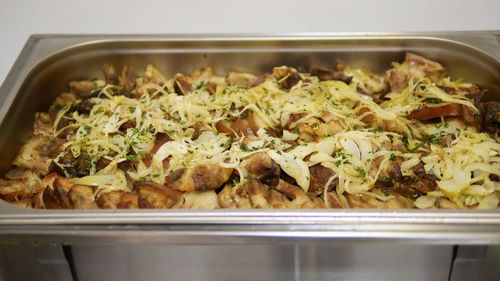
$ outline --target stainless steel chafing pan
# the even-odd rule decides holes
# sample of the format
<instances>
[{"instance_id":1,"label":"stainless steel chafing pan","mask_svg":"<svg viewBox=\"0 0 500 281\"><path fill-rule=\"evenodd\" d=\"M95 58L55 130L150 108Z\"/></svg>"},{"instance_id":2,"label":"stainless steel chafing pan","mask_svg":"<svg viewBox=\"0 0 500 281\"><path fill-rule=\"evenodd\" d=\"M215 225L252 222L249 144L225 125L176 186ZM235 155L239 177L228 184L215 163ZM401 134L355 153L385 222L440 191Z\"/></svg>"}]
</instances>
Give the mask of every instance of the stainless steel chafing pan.
<instances>
[{"instance_id":1,"label":"stainless steel chafing pan","mask_svg":"<svg viewBox=\"0 0 500 281\"><path fill-rule=\"evenodd\" d=\"M27 139L31 131L35 112L45 110L56 96L66 89L67 80L86 79L100 76L100 67L109 61L119 67L126 64L142 70L151 62L168 76L180 72L188 73L199 68L211 65L220 74L233 70L237 70L259 73L271 71L273 66L285 64L306 69L312 64L331 66L336 62L343 62L353 66L364 66L379 73L388 68L391 61L402 61L405 51L412 51L438 61L447 67L451 77L472 81L489 90L486 99L497 99L500 95L500 32L450 32L444 33L319 34L275 36L245 35L180 35L176 36L146 35L32 35L0 89L0 173L5 173L19 148ZM292 270L299 268L299 273L286 273L294 278L306 271L304 263L313 268L324 261L314 263L309 259L297 267L298 260L325 249L346 251L366 249L375 256L397 243L407 253L412 250L415 259L433 255L432 261L444 264L445 271L427 280L440 280L437 276L452 276L456 269L450 272L451 260L455 256L453 266L461 270L456 258L478 253L461 249L453 254L454 245L500 245L500 211L412 210L219 210L206 211L188 210L40 210L22 209L0 200L0 245L6 253L16 252L11 243L35 248L40 264L40 249L48 249L59 262L50 263L66 268L66 260L56 248L61 245L72 245L76 261L91 252L93 244L133 244L204 245L203 251L225 251L219 245L274 245L264 249L279 258L275 251L284 251L279 255L294 256L290 263ZM76 270L86 276L84 269L93 266L91 262L76 264ZM344 245L354 245L361 241L370 245L366 248L353 248ZM144 249L127 248L123 251L144 251ZM387 280L397 277L382 275ZM35 247L27 244L35 241ZM430 265L421 263L422 268Z\"/></svg>"}]
</instances>

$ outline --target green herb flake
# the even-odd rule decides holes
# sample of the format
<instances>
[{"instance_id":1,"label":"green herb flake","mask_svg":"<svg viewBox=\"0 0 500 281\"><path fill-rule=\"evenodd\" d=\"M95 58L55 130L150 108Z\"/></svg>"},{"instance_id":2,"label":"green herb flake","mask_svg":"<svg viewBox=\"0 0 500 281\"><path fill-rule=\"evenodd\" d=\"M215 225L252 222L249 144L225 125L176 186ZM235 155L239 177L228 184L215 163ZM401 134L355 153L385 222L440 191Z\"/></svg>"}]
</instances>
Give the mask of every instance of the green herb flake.
<instances>
[{"instance_id":1,"label":"green herb flake","mask_svg":"<svg viewBox=\"0 0 500 281\"><path fill-rule=\"evenodd\" d=\"M360 175L364 177L366 176L366 172L363 168L357 167L355 167L355 171L359 173Z\"/></svg>"}]
</instances>

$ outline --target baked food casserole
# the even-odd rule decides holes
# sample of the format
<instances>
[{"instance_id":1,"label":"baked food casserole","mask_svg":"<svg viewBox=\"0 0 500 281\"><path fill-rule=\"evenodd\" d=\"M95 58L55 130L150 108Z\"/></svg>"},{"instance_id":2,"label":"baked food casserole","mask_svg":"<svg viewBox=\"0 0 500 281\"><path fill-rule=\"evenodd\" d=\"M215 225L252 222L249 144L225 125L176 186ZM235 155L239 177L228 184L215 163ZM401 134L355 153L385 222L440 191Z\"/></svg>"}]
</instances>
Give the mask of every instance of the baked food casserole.
<instances>
[{"instance_id":1,"label":"baked food casserole","mask_svg":"<svg viewBox=\"0 0 500 281\"><path fill-rule=\"evenodd\" d=\"M59 95L47 111L36 114L32 137L23 145L13 163L14 167L0 181L0 198L23 207L56 209L133 208L374 208L385 209L412 208L454 208L471 209L495 208L499 205L500 187L500 145L498 141L498 125L500 121L500 103L480 101L484 91L477 85L447 77L445 68L439 63L408 52L403 62L395 63L381 76L366 69L337 65L335 69L313 66L307 71L285 66L275 67L270 74L255 75L248 73L232 72L220 77L207 67L188 75L178 74L168 79L150 64L142 75L136 75L132 67L125 65L119 73L109 64L103 66L104 79L69 81L69 91Z\"/></svg>"}]
</instances>

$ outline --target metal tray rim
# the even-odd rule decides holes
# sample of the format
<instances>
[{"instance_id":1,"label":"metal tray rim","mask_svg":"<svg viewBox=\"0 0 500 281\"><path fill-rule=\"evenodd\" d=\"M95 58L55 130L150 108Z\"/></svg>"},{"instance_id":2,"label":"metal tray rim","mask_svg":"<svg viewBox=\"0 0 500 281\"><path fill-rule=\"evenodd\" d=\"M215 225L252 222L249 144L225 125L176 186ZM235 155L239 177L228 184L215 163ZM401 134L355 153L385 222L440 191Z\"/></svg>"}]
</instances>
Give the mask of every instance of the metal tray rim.
<instances>
[{"instance_id":1,"label":"metal tray rim","mask_svg":"<svg viewBox=\"0 0 500 281\"><path fill-rule=\"evenodd\" d=\"M0 205L0 235L15 232L16 226L52 226L63 225L73 229L78 225L98 225L102 226L130 224L143 225L151 224L156 225L166 224L221 225L239 224L259 226L268 225L276 225L287 231L291 225L301 225L307 229L313 224L334 226L351 225L355 230L364 224L373 226L392 225L409 226L413 224L422 225L445 225L449 230L458 229L457 226L475 228L480 232L481 227L490 226L500 230L500 210L470 210L464 211L436 210L403 210L399 211L381 210L282 210L278 211L260 210L215 210L209 211L187 210L168 210L168 212L155 210L118 210L114 211L102 210L88 211L72 210L72 214L49 210L30 210L14 206L2 201ZM474 32L430 32L394 33L320 33L276 34L203 34L133 35L49 34L39 34L31 35L17 60L0 88L0 104L9 103L14 97L21 84L31 69L49 57L70 48L103 42L163 40L167 41L242 40L301 40L386 39L425 39L445 41L475 48L500 62L500 31L476 31ZM45 40L59 42L57 50L44 50L40 47ZM5 112L0 112L0 120L5 116ZM497 237L500 242L500 231L497 231Z\"/></svg>"}]
</instances>

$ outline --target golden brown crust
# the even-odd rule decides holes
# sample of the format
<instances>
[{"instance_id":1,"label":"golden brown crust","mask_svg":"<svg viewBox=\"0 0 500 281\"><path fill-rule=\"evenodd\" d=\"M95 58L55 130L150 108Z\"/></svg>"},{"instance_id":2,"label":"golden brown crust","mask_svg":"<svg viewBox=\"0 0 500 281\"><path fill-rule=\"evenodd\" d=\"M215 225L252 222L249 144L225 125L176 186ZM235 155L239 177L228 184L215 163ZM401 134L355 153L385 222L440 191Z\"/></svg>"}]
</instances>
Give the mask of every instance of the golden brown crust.
<instances>
[{"instance_id":1,"label":"golden brown crust","mask_svg":"<svg viewBox=\"0 0 500 281\"><path fill-rule=\"evenodd\" d=\"M178 202L182 195L183 194L167 186L162 185L151 182L135 182L134 187L138 192L138 204L139 208L170 208Z\"/></svg>"},{"instance_id":2,"label":"golden brown crust","mask_svg":"<svg viewBox=\"0 0 500 281\"><path fill-rule=\"evenodd\" d=\"M89 186L74 184L68 193L68 197L71 204L74 209L96 209L97 207L93 197L94 192L94 188Z\"/></svg>"},{"instance_id":3,"label":"golden brown crust","mask_svg":"<svg viewBox=\"0 0 500 281\"><path fill-rule=\"evenodd\" d=\"M230 178L233 169L229 168L225 168L215 164L205 164L207 165L202 165L192 168L183 168L175 171L166 177L165 182L166 185L176 190L184 192L190 192L204 190L215 190L224 184Z\"/></svg>"}]
</instances>

